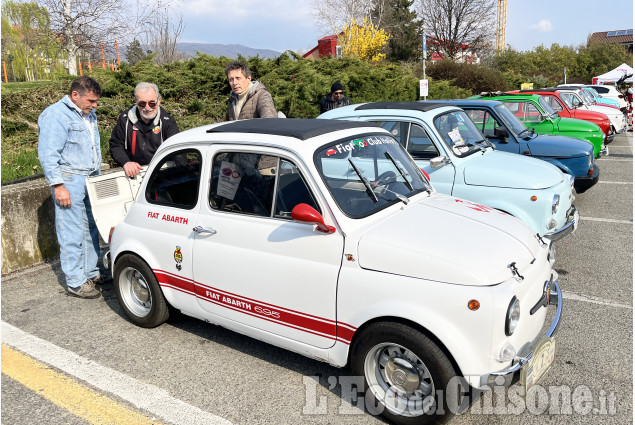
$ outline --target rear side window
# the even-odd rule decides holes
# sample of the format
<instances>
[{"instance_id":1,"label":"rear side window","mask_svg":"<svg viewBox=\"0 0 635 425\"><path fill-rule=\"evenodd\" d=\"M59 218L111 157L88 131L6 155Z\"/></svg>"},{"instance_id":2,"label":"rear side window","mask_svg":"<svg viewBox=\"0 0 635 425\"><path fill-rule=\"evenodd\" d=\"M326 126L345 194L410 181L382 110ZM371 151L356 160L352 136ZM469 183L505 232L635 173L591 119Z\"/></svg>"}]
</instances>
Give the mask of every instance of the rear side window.
<instances>
[{"instance_id":1,"label":"rear side window","mask_svg":"<svg viewBox=\"0 0 635 425\"><path fill-rule=\"evenodd\" d=\"M201 168L201 155L199 151L192 149L188 149L175 152L164 157L159 164L155 167L146 187L146 200L150 203L186 209L191 209L196 206L198 198Z\"/></svg>"}]
</instances>

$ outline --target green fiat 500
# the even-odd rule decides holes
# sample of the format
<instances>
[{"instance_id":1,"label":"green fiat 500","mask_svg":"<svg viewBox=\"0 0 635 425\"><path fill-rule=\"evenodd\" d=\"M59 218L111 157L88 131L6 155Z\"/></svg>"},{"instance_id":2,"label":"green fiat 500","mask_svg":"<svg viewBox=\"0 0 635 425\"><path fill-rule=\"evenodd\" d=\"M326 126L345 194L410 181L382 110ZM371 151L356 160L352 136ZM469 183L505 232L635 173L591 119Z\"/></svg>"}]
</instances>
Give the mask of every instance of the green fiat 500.
<instances>
[{"instance_id":1,"label":"green fiat 500","mask_svg":"<svg viewBox=\"0 0 635 425\"><path fill-rule=\"evenodd\" d=\"M547 103L540 95L520 94L498 93L484 93L480 95L471 97L471 99L487 98L488 99L501 101L529 128L540 134L552 134L572 137L589 141L594 147L594 154L597 159L601 153L605 148L604 141L604 134L598 125L590 122L578 119L560 117Z\"/></svg>"}]
</instances>

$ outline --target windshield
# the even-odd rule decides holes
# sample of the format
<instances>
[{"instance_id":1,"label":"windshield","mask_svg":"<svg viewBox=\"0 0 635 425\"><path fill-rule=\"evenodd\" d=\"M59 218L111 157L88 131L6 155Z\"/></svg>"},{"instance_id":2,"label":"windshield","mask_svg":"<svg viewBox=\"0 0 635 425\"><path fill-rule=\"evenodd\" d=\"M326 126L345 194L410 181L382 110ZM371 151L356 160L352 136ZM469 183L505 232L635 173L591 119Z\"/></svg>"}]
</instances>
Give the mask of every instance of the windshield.
<instances>
[{"instance_id":1,"label":"windshield","mask_svg":"<svg viewBox=\"0 0 635 425\"><path fill-rule=\"evenodd\" d=\"M545 113L553 118L558 117L558 114L551 107L542 96L539 96L538 101Z\"/></svg>"},{"instance_id":2,"label":"windshield","mask_svg":"<svg viewBox=\"0 0 635 425\"><path fill-rule=\"evenodd\" d=\"M497 105L495 108L499 115L501 119L504 123L514 134L519 135L524 132L529 131L523 122L518 119L508 108L503 105Z\"/></svg>"},{"instance_id":3,"label":"windshield","mask_svg":"<svg viewBox=\"0 0 635 425\"><path fill-rule=\"evenodd\" d=\"M435 117L434 124L442 139L454 155L461 157L469 155L479 150L483 147L478 144L486 140L483 134L479 131L470 118L466 115L464 111L452 111Z\"/></svg>"},{"instance_id":4,"label":"windshield","mask_svg":"<svg viewBox=\"0 0 635 425\"><path fill-rule=\"evenodd\" d=\"M397 202L409 203L409 197L424 191L432 192L432 189L420 170L400 144L392 136L380 134L347 140L326 146L315 155L316 166L339 207L350 218L363 218Z\"/></svg>"},{"instance_id":5,"label":"windshield","mask_svg":"<svg viewBox=\"0 0 635 425\"><path fill-rule=\"evenodd\" d=\"M596 90L595 90L592 88L585 88L585 91L589 93L595 99L599 99L600 97Z\"/></svg>"},{"instance_id":6,"label":"windshield","mask_svg":"<svg viewBox=\"0 0 635 425\"><path fill-rule=\"evenodd\" d=\"M581 90L582 96L584 97L584 101L588 104L592 104L595 102L592 95L585 90Z\"/></svg>"}]
</instances>

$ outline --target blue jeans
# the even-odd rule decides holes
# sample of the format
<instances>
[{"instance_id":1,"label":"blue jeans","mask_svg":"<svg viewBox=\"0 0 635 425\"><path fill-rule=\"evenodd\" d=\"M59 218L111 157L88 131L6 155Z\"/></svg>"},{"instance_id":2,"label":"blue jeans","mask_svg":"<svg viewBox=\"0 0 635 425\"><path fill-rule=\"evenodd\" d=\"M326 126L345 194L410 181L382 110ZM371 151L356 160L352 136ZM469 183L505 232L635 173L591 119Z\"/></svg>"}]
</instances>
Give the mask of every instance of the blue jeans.
<instances>
[{"instance_id":1,"label":"blue jeans","mask_svg":"<svg viewBox=\"0 0 635 425\"><path fill-rule=\"evenodd\" d=\"M71 207L61 207L55 199L53 187L51 188L55 202L55 217L57 237L60 248L60 259L62 270L65 274L67 286L75 288L80 286L86 282L88 278L96 278L99 274L99 269L97 265L100 250L98 232L94 221L86 187L87 176L76 174L62 173L65 188L69 191L71 199Z\"/></svg>"}]
</instances>

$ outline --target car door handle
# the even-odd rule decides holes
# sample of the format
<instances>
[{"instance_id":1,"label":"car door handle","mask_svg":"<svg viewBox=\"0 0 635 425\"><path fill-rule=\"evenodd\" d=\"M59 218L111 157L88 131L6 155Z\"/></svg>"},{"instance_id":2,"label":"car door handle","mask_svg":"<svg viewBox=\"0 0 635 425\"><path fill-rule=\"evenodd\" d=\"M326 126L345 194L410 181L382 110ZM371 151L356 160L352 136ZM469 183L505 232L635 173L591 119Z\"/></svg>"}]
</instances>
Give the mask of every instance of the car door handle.
<instances>
[{"instance_id":1,"label":"car door handle","mask_svg":"<svg viewBox=\"0 0 635 425\"><path fill-rule=\"evenodd\" d=\"M201 233L205 233L210 234L212 235L217 233L217 231L213 229L206 229L201 226L197 226L192 229L194 232Z\"/></svg>"}]
</instances>

